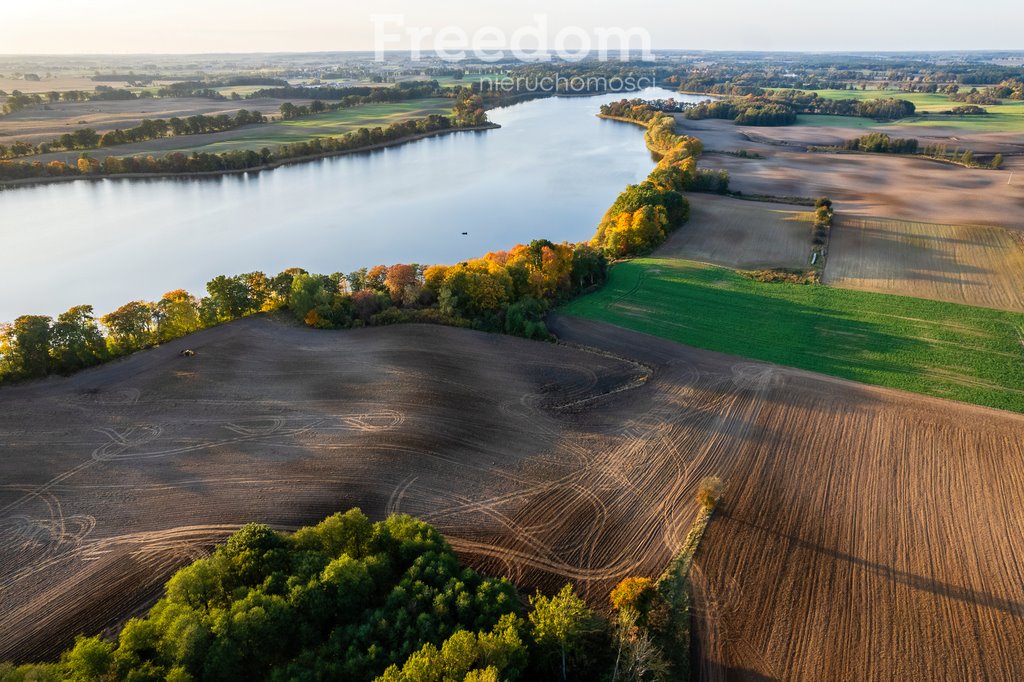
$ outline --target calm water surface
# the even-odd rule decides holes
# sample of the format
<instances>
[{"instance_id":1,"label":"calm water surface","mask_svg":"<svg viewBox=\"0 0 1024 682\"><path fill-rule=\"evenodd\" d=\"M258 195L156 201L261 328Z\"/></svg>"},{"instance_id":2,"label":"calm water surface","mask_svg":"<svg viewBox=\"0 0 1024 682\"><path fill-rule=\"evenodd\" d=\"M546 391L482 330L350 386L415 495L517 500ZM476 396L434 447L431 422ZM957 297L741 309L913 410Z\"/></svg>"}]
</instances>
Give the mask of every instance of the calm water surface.
<instances>
[{"instance_id":1,"label":"calm water surface","mask_svg":"<svg viewBox=\"0 0 1024 682\"><path fill-rule=\"evenodd\" d=\"M86 181L0 191L0 268L7 283L0 299L0 322L24 313L55 315L77 304L91 303L101 315L132 299L156 300L166 291L184 287L199 296L212 276L259 270L272 274L293 266L324 274L395 262L452 263L537 238L577 241L591 237L598 220L624 186L644 178L654 166L638 127L595 118L599 105L618 96L539 100L491 111L488 116L504 128L480 133L460 133L373 152L284 167L268 172L218 178ZM652 88L635 95L647 98L687 97Z\"/></svg>"}]
</instances>

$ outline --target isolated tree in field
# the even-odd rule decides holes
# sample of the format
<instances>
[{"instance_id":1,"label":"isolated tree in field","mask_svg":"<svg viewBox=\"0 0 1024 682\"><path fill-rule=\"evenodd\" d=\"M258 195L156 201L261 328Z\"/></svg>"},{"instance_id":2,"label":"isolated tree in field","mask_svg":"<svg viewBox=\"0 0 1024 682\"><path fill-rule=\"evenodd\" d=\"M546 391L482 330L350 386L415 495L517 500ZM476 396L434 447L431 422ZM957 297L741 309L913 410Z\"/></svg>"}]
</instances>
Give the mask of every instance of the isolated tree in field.
<instances>
[{"instance_id":1,"label":"isolated tree in field","mask_svg":"<svg viewBox=\"0 0 1024 682\"><path fill-rule=\"evenodd\" d=\"M44 316L33 316L26 315L17 318L13 323L0 327L0 376L9 376L25 378L43 377L48 373L50 366L51 318Z\"/></svg>"},{"instance_id":2,"label":"isolated tree in field","mask_svg":"<svg viewBox=\"0 0 1024 682\"><path fill-rule=\"evenodd\" d=\"M702 480L698 488L696 498L699 504L704 508L715 508L721 499L723 487L721 479L717 477L708 477Z\"/></svg>"},{"instance_id":3,"label":"isolated tree in field","mask_svg":"<svg viewBox=\"0 0 1024 682\"><path fill-rule=\"evenodd\" d=\"M92 305L75 306L59 316L52 328L51 339L51 353L56 371L66 373L97 364L107 357L106 343L95 319Z\"/></svg>"},{"instance_id":4,"label":"isolated tree in field","mask_svg":"<svg viewBox=\"0 0 1024 682\"><path fill-rule=\"evenodd\" d=\"M571 585L567 584L554 596L549 598L538 593L529 600L533 609L529 616L535 640L539 646L557 654L560 658L561 675L563 680L568 680L568 672L569 660L581 651L585 636L595 629L594 616L580 597L576 595Z\"/></svg>"}]
</instances>

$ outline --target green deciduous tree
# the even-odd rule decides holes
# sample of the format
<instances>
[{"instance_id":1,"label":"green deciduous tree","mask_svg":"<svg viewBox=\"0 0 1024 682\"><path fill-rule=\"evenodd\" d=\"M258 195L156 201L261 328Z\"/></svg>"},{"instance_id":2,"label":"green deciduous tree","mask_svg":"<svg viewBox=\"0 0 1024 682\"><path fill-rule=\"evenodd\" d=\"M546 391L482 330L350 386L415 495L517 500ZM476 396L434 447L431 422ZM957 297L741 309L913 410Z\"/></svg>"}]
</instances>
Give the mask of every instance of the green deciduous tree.
<instances>
[{"instance_id":1,"label":"green deciduous tree","mask_svg":"<svg viewBox=\"0 0 1024 682\"><path fill-rule=\"evenodd\" d=\"M581 652L585 636L595 629L595 617L580 597L576 595L571 585L567 584L554 597L547 597L539 593L529 599L533 610L529 615L534 637L538 645L558 655L560 659L561 678L568 681L569 663L573 657Z\"/></svg>"},{"instance_id":2,"label":"green deciduous tree","mask_svg":"<svg viewBox=\"0 0 1024 682\"><path fill-rule=\"evenodd\" d=\"M107 356L107 349L105 341L94 316L92 306L84 305L74 307L59 316L52 328L51 339L51 353L55 370L62 373L69 373L102 362Z\"/></svg>"},{"instance_id":3,"label":"green deciduous tree","mask_svg":"<svg viewBox=\"0 0 1024 682\"><path fill-rule=\"evenodd\" d=\"M50 349L52 330L52 321L50 317L26 315L18 317L13 323L0 327L0 362L4 374L17 378L30 378L46 376L50 368Z\"/></svg>"}]
</instances>

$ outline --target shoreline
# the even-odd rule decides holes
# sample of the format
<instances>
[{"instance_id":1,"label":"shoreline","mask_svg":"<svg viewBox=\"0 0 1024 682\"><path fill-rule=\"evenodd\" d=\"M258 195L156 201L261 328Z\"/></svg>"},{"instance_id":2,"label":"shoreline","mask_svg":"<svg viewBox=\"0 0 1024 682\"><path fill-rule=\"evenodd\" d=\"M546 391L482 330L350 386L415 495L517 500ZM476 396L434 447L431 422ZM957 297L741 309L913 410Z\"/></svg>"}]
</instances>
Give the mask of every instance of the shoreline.
<instances>
[{"instance_id":1,"label":"shoreline","mask_svg":"<svg viewBox=\"0 0 1024 682\"><path fill-rule=\"evenodd\" d=\"M244 169L174 173L170 172L106 174L24 178L9 180L0 180L0 192L17 188L80 181L88 181L92 182L109 179L159 179L216 177L268 171L291 164L305 163L317 160L379 150L425 139L461 132L479 132L502 128L500 124L489 122L483 125L464 128L455 128L418 134L355 149L290 158ZM613 93L606 91L594 93L518 93L505 101L484 107L488 111L539 99L566 97L595 97ZM627 119L614 119L626 122L634 122Z\"/></svg>"},{"instance_id":2,"label":"shoreline","mask_svg":"<svg viewBox=\"0 0 1024 682\"><path fill-rule=\"evenodd\" d=\"M208 178L270 171L284 166L372 151L398 146L417 141L462 132L479 132L502 128L498 123L488 123L483 125L463 128L455 128L422 133L354 149L284 159L245 169L175 173L167 172L82 175L74 176L27 178L11 180L0 180L0 191L22 187L82 181L95 182L105 180L128 179Z\"/></svg>"}]
</instances>

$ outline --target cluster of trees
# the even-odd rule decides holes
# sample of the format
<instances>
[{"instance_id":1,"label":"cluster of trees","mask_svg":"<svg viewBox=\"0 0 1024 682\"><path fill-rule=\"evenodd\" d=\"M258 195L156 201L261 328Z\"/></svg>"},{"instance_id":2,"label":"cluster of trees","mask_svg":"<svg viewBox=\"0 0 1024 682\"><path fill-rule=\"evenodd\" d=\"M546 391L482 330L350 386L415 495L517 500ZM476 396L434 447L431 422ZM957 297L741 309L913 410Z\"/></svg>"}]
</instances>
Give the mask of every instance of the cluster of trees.
<instances>
[{"instance_id":1,"label":"cluster of trees","mask_svg":"<svg viewBox=\"0 0 1024 682\"><path fill-rule=\"evenodd\" d=\"M237 112L234 117L224 114L212 116L204 115L196 115L185 118L173 117L169 119L143 120L138 126L127 129L117 129L104 134L100 140L100 146L105 147L138 142L165 137L191 135L226 131L248 125L265 123L266 119L261 112L242 109Z\"/></svg>"},{"instance_id":2,"label":"cluster of trees","mask_svg":"<svg viewBox=\"0 0 1024 682\"><path fill-rule=\"evenodd\" d=\"M957 88L948 93L951 101L962 102L977 105L999 105L1003 99L1018 100L1024 100L1024 79L1017 77L1005 79L997 85L981 89L973 88L966 92Z\"/></svg>"},{"instance_id":3,"label":"cluster of trees","mask_svg":"<svg viewBox=\"0 0 1024 682\"><path fill-rule=\"evenodd\" d=\"M247 96L248 99L265 98L296 100L305 99L335 102L341 108L374 103L384 103L426 98L451 96L451 92L440 86L438 82L433 81L403 82L387 88L362 86L341 88L333 87L313 87L285 85L257 90Z\"/></svg>"},{"instance_id":4,"label":"cluster of trees","mask_svg":"<svg viewBox=\"0 0 1024 682\"><path fill-rule=\"evenodd\" d=\"M887 134L879 133L871 133L857 138L848 140L840 147L811 148L821 151L833 151L837 149L881 153L917 155L964 165L970 167L1000 169L1004 160L1002 154L996 154L986 162L979 161L971 150L958 148L951 150L944 144L936 144L920 146L916 138L893 138Z\"/></svg>"},{"instance_id":5,"label":"cluster of trees","mask_svg":"<svg viewBox=\"0 0 1024 682\"><path fill-rule=\"evenodd\" d=\"M6 680L338 680L392 682L489 682L546 679L598 679L617 676L617 661L608 624L597 617L568 584L552 597L536 593L525 606L508 580L488 578L460 565L452 549L432 526L406 516L393 516L376 524L356 508L286 536L257 523L245 526L209 556L179 570L166 584L165 594L144 617L128 620L115 640L80 636L55 664L0 665L0 677Z\"/></svg>"},{"instance_id":6,"label":"cluster of trees","mask_svg":"<svg viewBox=\"0 0 1024 682\"><path fill-rule=\"evenodd\" d=\"M921 155L931 158L955 163L969 167L998 169L1002 167L1004 160L1002 153L996 153L987 163L979 161L970 149L962 149L958 147L951 150L944 144L925 145L921 150Z\"/></svg>"},{"instance_id":7,"label":"cluster of trees","mask_svg":"<svg viewBox=\"0 0 1024 682\"><path fill-rule=\"evenodd\" d=\"M509 251L491 252L482 257L451 266L437 265L426 267L404 264L363 269L349 274L319 275L299 274L293 281L287 303L288 308L297 319L310 326L321 328L341 328L415 321L438 322L540 339L550 338L542 318L550 305L567 300L583 290L603 283L607 269L606 260L600 252L586 244L554 244L546 240L537 240Z\"/></svg>"},{"instance_id":8,"label":"cluster of trees","mask_svg":"<svg viewBox=\"0 0 1024 682\"><path fill-rule=\"evenodd\" d=\"M209 99L214 100L227 100L228 98L217 90L215 85L207 83L195 81L184 81L163 86L157 90L157 96L163 98L184 98L188 97Z\"/></svg>"},{"instance_id":9,"label":"cluster of trees","mask_svg":"<svg viewBox=\"0 0 1024 682\"><path fill-rule=\"evenodd\" d=\"M739 125L764 126L786 126L796 123L796 114L790 106L782 102L777 102L762 96L746 96L748 97L702 102L685 110L684 115L689 119L697 120L710 118L732 120Z\"/></svg>"},{"instance_id":10,"label":"cluster of trees","mask_svg":"<svg viewBox=\"0 0 1024 682\"><path fill-rule=\"evenodd\" d=\"M1004 80L997 85L991 88L990 91L994 96L1000 99L1020 100L1024 100L1024 78L1019 77L1009 78Z\"/></svg>"},{"instance_id":11,"label":"cluster of trees","mask_svg":"<svg viewBox=\"0 0 1024 682\"><path fill-rule=\"evenodd\" d=\"M216 277L207 284L207 295L200 299L183 290L168 292L158 302L133 301L97 319L91 306L77 306L54 319L47 316L26 315L0 327L0 382L42 377L51 374L66 374L228 321L256 313L288 308L299 321L316 328L346 328L414 321L437 322L540 339L550 338L542 319L550 306L604 282L608 264L603 254L588 244L557 244L540 240L452 266L383 265L346 274L319 275L292 268L270 278L262 272Z\"/></svg>"},{"instance_id":12,"label":"cluster of trees","mask_svg":"<svg viewBox=\"0 0 1024 682\"><path fill-rule=\"evenodd\" d=\"M257 272L231 277L220 276L208 282L206 298L198 299L183 290L168 292L157 302L133 301L98 319L91 305L76 306L54 319L48 316L26 315L18 317L14 322L0 326L0 382L46 376L50 374L68 374L135 351L180 337L203 328L258 312L277 309L287 300L295 271L287 271L273 278Z\"/></svg>"},{"instance_id":13,"label":"cluster of trees","mask_svg":"<svg viewBox=\"0 0 1024 682\"><path fill-rule=\"evenodd\" d=\"M165 596L142 618L128 620L114 643L97 637L80 637L56 664L24 666L20 671L8 671L8 678L37 679L271 680L314 679L372 680L392 664L400 664L427 643L439 644L459 630L491 632L499 622L512 629L523 622L513 616L519 608L514 587L507 580L489 579L460 566L453 551L436 530L407 516L394 516L381 523L372 523L356 509L285 536L256 523L242 528L210 556L179 570L167 583Z\"/></svg>"},{"instance_id":14,"label":"cluster of trees","mask_svg":"<svg viewBox=\"0 0 1024 682\"><path fill-rule=\"evenodd\" d=\"M64 102L82 102L92 100L105 101L129 100L152 97L151 93L145 91L138 94L126 89L117 89L107 86L98 86L94 92L75 90L61 92L53 91L46 93L36 93L26 94L14 89L3 104L2 114L11 114L31 106ZM0 90L0 95L5 94Z\"/></svg>"},{"instance_id":15,"label":"cluster of trees","mask_svg":"<svg viewBox=\"0 0 1024 682\"><path fill-rule=\"evenodd\" d=\"M490 682L547 679L670 680L689 678L689 571L695 551L721 497L721 480L709 477L697 489L700 510L682 550L659 580L629 576L609 594L614 615L611 623L598 617L568 584L551 597L538 592L523 603L510 581L485 577L461 565L451 547L434 528L409 516L395 515L374 524L357 508L286 535L256 523L243 527L210 555L177 571L167 582L163 596L144 616L130 619L114 640L81 635L56 663L0 664L0 678L14 682L72 680L344 680L384 682Z\"/></svg>"},{"instance_id":16,"label":"cluster of trees","mask_svg":"<svg viewBox=\"0 0 1024 682\"><path fill-rule=\"evenodd\" d=\"M625 99L602 105L600 109L600 115L609 117L622 119L642 124L646 124L654 118L661 110L652 103L642 99Z\"/></svg>"},{"instance_id":17,"label":"cluster of trees","mask_svg":"<svg viewBox=\"0 0 1024 682\"><path fill-rule=\"evenodd\" d=\"M798 114L818 114L861 117L879 120L895 120L912 116L916 111L915 105L910 101L890 97L863 100L851 99L832 99L820 97L817 93L798 90L768 91L767 96L770 100L786 103Z\"/></svg>"},{"instance_id":18,"label":"cluster of trees","mask_svg":"<svg viewBox=\"0 0 1024 682\"><path fill-rule=\"evenodd\" d=\"M955 107L943 113L950 115L963 116L987 115L987 110L979 106L971 104L972 105L963 105Z\"/></svg>"},{"instance_id":19,"label":"cluster of trees","mask_svg":"<svg viewBox=\"0 0 1024 682\"><path fill-rule=\"evenodd\" d=\"M893 98L880 98L861 101L856 103L857 116L879 120L896 120L912 116L917 109L911 101Z\"/></svg>"},{"instance_id":20,"label":"cluster of trees","mask_svg":"<svg viewBox=\"0 0 1024 682\"><path fill-rule=\"evenodd\" d=\"M960 91L950 94L949 99L956 102L962 102L975 105L996 105L1000 104L1000 98L996 96L987 88L980 91L976 88L972 88L971 90L966 92Z\"/></svg>"},{"instance_id":21,"label":"cluster of trees","mask_svg":"<svg viewBox=\"0 0 1024 682\"><path fill-rule=\"evenodd\" d=\"M704 148L699 139L677 134L675 118L640 100L624 100L601 107L602 114L646 125L645 141L650 149L661 157L659 163L644 182L627 187L604 216L591 243L609 258L622 258L643 254L659 246L670 233L685 223L689 215L689 203L681 193L685 191L710 191L727 192L729 175L723 171L711 171L697 168L697 161Z\"/></svg>"},{"instance_id":22,"label":"cluster of trees","mask_svg":"<svg viewBox=\"0 0 1024 682\"><path fill-rule=\"evenodd\" d=\"M834 216L833 203L828 197L821 197L816 200L815 205L815 211L812 240L813 244L819 246L826 243L833 223Z\"/></svg>"},{"instance_id":23,"label":"cluster of trees","mask_svg":"<svg viewBox=\"0 0 1024 682\"><path fill-rule=\"evenodd\" d=\"M267 122L262 113L254 111L240 110L234 117L224 114L214 116L198 115L185 118L157 119L145 119L137 126L126 129L116 129L100 135L94 129L83 128L38 145L18 141L9 146L0 145L0 159L10 159L58 151L88 150L144 141L166 137L225 131L247 125Z\"/></svg>"},{"instance_id":24,"label":"cluster of trees","mask_svg":"<svg viewBox=\"0 0 1024 682\"><path fill-rule=\"evenodd\" d=\"M918 150L918 140L914 138L892 138L889 134L877 133L870 133L859 138L848 140L843 147L848 150L881 153L906 154L916 154Z\"/></svg>"},{"instance_id":25,"label":"cluster of trees","mask_svg":"<svg viewBox=\"0 0 1024 682\"><path fill-rule=\"evenodd\" d=\"M387 127L365 128L337 137L324 137L305 142L279 146L276 150L236 150L215 154L194 152L191 156L176 151L163 157L125 157L107 156L101 162L84 154L74 166L57 160L47 163L0 159L0 181L36 178L131 174L187 174L201 172L226 172L252 169L292 159L347 152L396 141L410 136L438 132L455 128L475 127L486 123L486 112L478 95L457 101L451 117L434 114L423 118L393 123Z\"/></svg>"}]
</instances>

